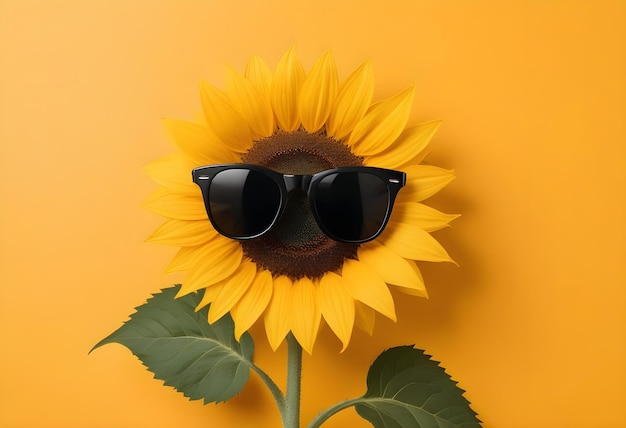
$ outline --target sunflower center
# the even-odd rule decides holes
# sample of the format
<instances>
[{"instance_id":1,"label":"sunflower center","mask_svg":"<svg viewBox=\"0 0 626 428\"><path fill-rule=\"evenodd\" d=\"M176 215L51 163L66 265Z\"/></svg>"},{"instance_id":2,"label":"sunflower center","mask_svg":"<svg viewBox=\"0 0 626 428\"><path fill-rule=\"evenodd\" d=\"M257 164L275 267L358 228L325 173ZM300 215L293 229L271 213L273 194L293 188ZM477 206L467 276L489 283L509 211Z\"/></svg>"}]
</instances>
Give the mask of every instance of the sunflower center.
<instances>
[{"instance_id":1,"label":"sunflower center","mask_svg":"<svg viewBox=\"0 0 626 428\"><path fill-rule=\"evenodd\" d=\"M306 192L302 190L293 190L288 196L288 200L284 213L270 232L256 239L241 242L244 254L258 264L276 275L286 275L295 280L303 277L318 278L327 272L339 269L346 258L354 258L359 245L338 242L326 236L319 228L311 212ZM333 168L362 165L362 158L356 156L342 143L321 133L312 134L299 130L291 133L279 131L269 137L256 141L253 146L242 158L244 163L257 164L285 174L311 174Z\"/></svg>"}]
</instances>

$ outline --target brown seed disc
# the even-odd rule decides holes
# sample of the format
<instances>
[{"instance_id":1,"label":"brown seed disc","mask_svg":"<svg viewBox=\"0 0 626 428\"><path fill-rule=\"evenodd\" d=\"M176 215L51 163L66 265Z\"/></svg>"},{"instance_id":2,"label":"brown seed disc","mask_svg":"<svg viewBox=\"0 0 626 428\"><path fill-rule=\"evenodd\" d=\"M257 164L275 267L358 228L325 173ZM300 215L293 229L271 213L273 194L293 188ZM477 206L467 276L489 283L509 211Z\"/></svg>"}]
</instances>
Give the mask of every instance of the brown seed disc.
<instances>
[{"instance_id":1,"label":"brown seed disc","mask_svg":"<svg viewBox=\"0 0 626 428\"><path fill-rule=\"evenodd\" d=\"M256 239L241 242L244 254L256 263L276 275L285 275L295 280L303 277L320 278L324 273L338 270L342 266L345 258L355 258L358 245L337 242L322 233L312 215L305 192L300 189L289 193L287 205L283 214L271 231ZM363 164L362 159L352 153L346 145L321 133L311 134L301 130L289 133L279 131L271 136L255 142L253 146L242 158L243 162L263 166L285 174L311 174L328 169L350 166L359 166Z\"/></svg>"}]
</instances>

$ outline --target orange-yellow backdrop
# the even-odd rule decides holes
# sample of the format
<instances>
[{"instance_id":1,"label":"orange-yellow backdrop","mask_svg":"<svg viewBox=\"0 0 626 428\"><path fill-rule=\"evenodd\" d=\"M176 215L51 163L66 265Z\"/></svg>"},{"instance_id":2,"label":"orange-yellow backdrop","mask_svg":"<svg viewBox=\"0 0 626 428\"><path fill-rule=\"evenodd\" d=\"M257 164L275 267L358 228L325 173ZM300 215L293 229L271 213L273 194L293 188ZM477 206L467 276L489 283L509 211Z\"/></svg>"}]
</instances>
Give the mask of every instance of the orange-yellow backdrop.
<instances>
[{"instance_id":1,"label":"orange-yellow backdrop","mask_svg":"<svg viewBox=\"0 0 626 428\"><path fill-rule=\"evenodd\" d=\"M90 347L117 327L150 293L181 279L161 274L174 250L142 242L162 220L141 208L141 201L155 188L141 170L146 163L173 150L160 126L160 117L193 118L200 108L197 85L201 77L221 86L225 63L242 70L248 57L257 52L273 66L286 49L295 44L307 69L324 50L333 49L342 78L366 58L373 62L377 81L376 98L386 97L415 82L417 95L411 121L444 119L430 162L456 170L458 179L431 202L437 208L463 214L453 228L436 233L459 264L423 265L431 300L405 299L398 302L399 325L379 319L373 338L357 332L349 349L341 355L339 342L325 329L312 356L304 359L303 422L334 402L363 393L365 372L376 355L387 347L413 343L433 354L462 386L487 427L623 427L626 392L626 8L625 1L359 1L302 1L2 0L0 12L0 427L277 427L280 420L269 395L255 375L242 394L227 404L203 406L162 385L123 347L111 344L87 356ZM269 351L262 329L256 328L257 361L282 384L285 350ZM367 427L350 409L326 423L325 427Z\"/></svg>"}]
</instances>

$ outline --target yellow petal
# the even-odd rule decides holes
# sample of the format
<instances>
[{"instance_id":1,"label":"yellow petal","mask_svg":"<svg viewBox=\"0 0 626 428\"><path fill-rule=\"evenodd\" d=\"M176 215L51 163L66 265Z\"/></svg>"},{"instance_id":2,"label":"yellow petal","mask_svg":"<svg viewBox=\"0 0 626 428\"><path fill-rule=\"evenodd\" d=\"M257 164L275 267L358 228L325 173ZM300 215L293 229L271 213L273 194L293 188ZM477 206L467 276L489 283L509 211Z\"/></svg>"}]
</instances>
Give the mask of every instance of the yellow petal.
<instances>
[{"instance_id":1,"label":"yellow petal","mask_svg":"<svg viewBox=\"0 0 626 428\"><path fill-rule=\"evenodd\" d=\"M413 164L418 164L421 160L414 159L425 150L442 122L437 120L419 124L403 131L395 142L386 150L374 155L365 158L363 163L367 166L373 166L382 168L397 169L404 165Z\"/></svg>"},{"instance_id":2,"label":"yellow petal","mask_svg":"<svg viewBox=\"0 0 626 428\"><path fill-rule=\"evenodd\" d=\"M212 303L219 294L225 285L228 280L224 280L208 287L203 291L203 296L201 300L195 309L196 312L200 310L206 306ZM176 297L182 297L179 292Z\"/></svg>"},{"instance_id":3,"label":"yellow petal","mask_svg":"<svg viewBox=\"0 0 626 428\"><path fill-rule=\"evenodd\" d=\"M420 291L425 293L425 288L422 277L415 272L413 261L406 260L378 242L373 241L360 246L357 253L359 260L374 270L386 283L411 289Z\"/></svg>"},{"instance_id":4,"label":"yellow petal","mask_svg":"<svg viewBox=\"0 0 626 428\"><path fill-rule=\"evenodd\" d=\"M246 66L244 73L244 77L248 79L255 87L260 92L269 99L271 80L272 82L272 73L268 65L262 58L257 55L253 55L250 59Z\"/></svg>"},{"instance_id":5,"label":"yellow petal","mask_svg":"<svg viewBox=\"0 0 626 428\"><path fill-rule=\"evenodd\" d=\"M419 202L426 199L435 194L449 183L455 178L454 171L441 168L429 165L416 165L405 168L407 176L406 185L400 191L398 195L397 202Z\"/></svg>"},{"instance_id":6,"label":"yellow petal","mask_svg":"<svg viewBox=\"0 0 626 428\"><path fill-rule=\"evenodd\" d=\"M332 330L341 341L343 345L342 352L346 349L350 341L355 319L355 309L354 300L347 291L343 279L338 275L329 271L321 278L318 288L318 300L321 312L324 318Z\"/></svg>"},{"instance_id":7,"label":"yellow petal","mask_svg":"<svg viewBox=\"0 0 626 428\"><path fill-rule=\"evenodd\" d=\"M436 262L453 261L443 247L427 232L422 229L411 224L390 222L384 232L378 239L382 244L397 254L407 259Z\"/></svg>"},{"instance_id":8,"label":"yellow petal","mask_svg":"<svg viewBox=\"0 0 626 428\"><path fill-rule=\"evenodd\" d=\"M244 259L237 270L231 275L218 295L210 306L208 317L209 323L215 322L231 310L248 289L254 280L256 273L256 264L252 262L248 259Z\"/></svg>"},{"instance_id":9,"label":"yellow petal","mask_svg":"<svg viewBox=\"0 0 626 428\"><path fill-rule=\"evenodd\" d=\"M371 336L373 333L375 321L375 311L371 308L358 301L354 301L355 305L355 326L357 327Z\"/></svg>"},{"instance_id":10,"label":"yellow petal","mask_svg":"<svg viewBox=\"0 0 626 428\"><path fill-rule=\"evenodd\" d=\"M184 271L188 270L191 264L194 253L202 246L195 246L193 247L184 247L180 248L178 252L173 257L165 271L165 273L177 272Z\"/></svg>"},{"instance_id":11,"label":"yellow petal","mask_svg":"<svg viewBox=\"0 0 626 428\"><path fill-rule=\"evenodd\" d=\"M397 285L392 286L397 290L405 294L426 298L428 298L428 294L426 289L424 286L416 288L409 287L405 287ZM418 282L423 285L424 281L422 275L418 266L416 262L412 260L407 260L407 261L413 270L415 275L418 279Z\"/></svg>"},{"instance_id":12,"label":"yellow petal","mask_svg":"<svg viewBox=\"0 0 626 428\"><path fill-rule=\"evenodd\" d=\"M338 140L344 139L354 128L358 122L362 119L370 105L374 89L373 69L370 62L366 61L347 78L340 87L326 124L326 130L328 135Z\"/></svg>"},{"instance_id":13,"label":"yellow petal","mask_svg":"<svg viewBox=\"0 0 626 428\"><path fill-rule=\"evenodd\" d=\"M394 204L393 211L389 221L397 223L408 223L418 227L428 232L435 231L447 226L453 220L460 216L458 215L443 213L435 209L423 204L415 202L399 202Z\"/></svg>"},{"instance_id":14,"label":"yellow petal","mask_svg":"<svg viewBox=\"0 0 626 428\"><path fill-rule=\"evenodd\" d=\"M376 154L388 148L399 136L403 131L410 114L414 93L414 88L412 86L392 97L375 104L370 108L361 121L358 122L349 137L347 142L356 156L368 156Z\"/></svg>"},{"instance_id":15,"label":"yellow petal","mask_svg":"<svg viewBox=\"0 0 626 428\"><path fill-rule=\"evenodd\" d=\"M304 277L295 282L292 286L290 316L291 330L298 341L302 346L304 350L311 354L318 332L321 318L321 314L317 299L316 288L311 279Z\"/></svg>"},{"instance_id":16,"label":"yellow petal","mask_svg":"<svg viewBox=\"0 0 626 428\"><path fill-rule=\"evenodd\" d=\"M193 196L177 194L167 189L161 188L155 191L143 204L144 208L162 216L182 220L204 220L208 218L204 203L202 199L201 195Z\"/></svg>"},{"instance_id":17,"label":"yellow petal","mask_svg":"<svg viewBox=\"0 0 626 428\"><path fill-rule=\"evenodd\" d=\"M147 174L158 184L178 194L196 196L201 195L200 189L192 180L191 171L196 167L201 166L201 164L196 164L191 162L181 154L177 153L154 161L144 168Z\"/></svg>"},{"instance_id":18,"label":"yellow petal","mask_svg":"<svg viewBox=\"0 0 626 428\"><path fill-rule=\"evenodd\" d=\"M273 282L271 273L267 270L258 272L253 282L247 291L241 298L234 309L230 311L233 316L235 327L235 336L237 340L240 340L242 334L250 328L258 319L265 310L271 298L273 289Z\"/></svg>"},{"instance_id":19,"label":"yellow petal","mask_svg":"<svg viewBox=\"0 0 626 428\"><path fill-rule=\"evenodd\" d=\"M283 55L276 68L270 89L270 100L278 123L281 129L290 132L297 130L300 125L299 109L298 111L301 88L306 76L304 69L297 56L295 51L295 47L292 47Z\"/></svg>"},{"instance_id":20,"label":"yellow petal","mask_svg":"<svg viewBox=\"0 0 626 428\"><path fill-rule=\"evenodd\" d=\"M227 278L234 273L241 263L243 255L242 247L238 242L218 235L211 241L195 250L187 263L189 267L187 275L182 285L179 295L184 295L209 286Z\"/></svg>"},{"instance_id":21,"label":"yellow petal","mask_svg":"<svg viewBox=\"0 0 626 428\"><path fill-rule=\"evenodd\" d=\"M395 306L390 292L387 285L381 277L370 267L366 264L356 260L346 259L343 264L342 275L346 289L353 298L365 304L394 321L396 321Z\"/></svg>"},{"instance_id":22,"label":"yellow petal","mask_svg":"<svg viewBox=\"0 0 626 428\"><path fill-rule=\"evenodd\" d=\"M208 129L231 150L240 153L246 152L252 145L252 135L247 123L231 103L226 94L207 82L202 81L200 85L202 106L206 118Z\"/></svg>"},{"instance_id":23,"label":"yellow petal","mask_svg":"<svg viewBox=\"0 0 626 428\"><path fill-rule=\"evenodd\" d=\"M201 165L228 163L234 163L239 161L239 156L228 148L223 142L214 135L210 133L206 127L195 123L173 119L162 119L163 124L175 144L183 153L189 157L192 162Z\"/></svg>"},{"instance_id":24,"label":"yellow petal","mask_svg":"<svg viewBox=\"0 0 626 428\"><path fill-rule=\"evenodd\" d=\"M163 224L148 237L145 241L168 245L185 247L199 245L209 241L217 235L208 219L206 220L190 221L174 219L170 219Z\"/></svg>"},{"instance_id":25,"label":"yellow petal","mask_svg":"<svg viewBox=\"0 0 626 428\"><path fill-rule=\"evenodd\" d=\"M233 105L248 124L253 134L253 140L270 136L274 130L274 121L273 112L267 94L261 92L255 88L253 84L231 68L227 68L226 91Z\"/></svg>"},{"instance_id":26,"label":"yellow petal","mask_svg":"<svg viewBox=\"0 0 626 428\"><path fill-rule=\"evenodd\" d=\"M287 276L280 276L274 279L272 298L265 313L264 320L267 336L271 347L275 351L283 341L290 330L289 317L291 300L292 282Z\"/></svg>"},{"instance_id":27,"label":"yellow petal","mask_svg":"<svg viewBox=\"0 0 626 428\"><path fill-rule=\"evenodd\" d=\"M323 127L329 115L337 92L338 80L337 70L332 57L332 53L328 51L320 57L303 83L299 103L299 110L302 124L309 133L314 133Z\"/></svg>"}]
</instances>

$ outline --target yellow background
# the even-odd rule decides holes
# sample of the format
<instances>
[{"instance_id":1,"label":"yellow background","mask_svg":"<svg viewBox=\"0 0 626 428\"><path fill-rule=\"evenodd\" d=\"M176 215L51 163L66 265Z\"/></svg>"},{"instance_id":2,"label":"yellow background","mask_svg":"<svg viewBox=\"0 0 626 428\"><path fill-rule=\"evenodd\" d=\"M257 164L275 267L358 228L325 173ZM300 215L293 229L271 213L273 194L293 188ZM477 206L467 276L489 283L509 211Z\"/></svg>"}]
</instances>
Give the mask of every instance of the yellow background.
<instances>
[{"instance_id":1,"label":"yellow background","mask_svg":"<svg viewBox=\"0 0 626 428\"><path fill-rule=\"evenodd\" d=\"M368 57L374 65L378 100L416 83L416 98L411 121L444 119L429 162L456 170L457 179L430 203L445 211L463 213L452 227L436 234L459 264L422 265L431 299L398 298L398 325L379 318L373 338L357 331L348 350L339 355L340 343L325 328L312 356L304 360L303 422L332 403L362 394L367 367L385 347L414 343L432 354L460 384L487 427L625 427L626 351L626 1L338 1L297 1L1 0L0 4L0 426L8 428L185 427L278 427L279 416L268 393L255 375L239 397L219 406L188 402L182 395L156 381L125 348L111 344L87 356L92 345L118 327L149 295L181 278L161 274L175 250L142 242L162 220L141 208L141 203L155 187L141 170L146 163L173 150L160 126L160 117L193 118L200 108L197 85L202 77L221 87L225 63L242 70L249 56L258 52L273 67L285 50L295 44L307 70L322 52L332 48L342 79ZM272 354L260 328L255 328L258 361L282 386L285 350ZM368 427L350 408L329 421L324 427Z\"/></svg>"}]
</instances>

